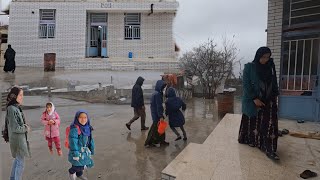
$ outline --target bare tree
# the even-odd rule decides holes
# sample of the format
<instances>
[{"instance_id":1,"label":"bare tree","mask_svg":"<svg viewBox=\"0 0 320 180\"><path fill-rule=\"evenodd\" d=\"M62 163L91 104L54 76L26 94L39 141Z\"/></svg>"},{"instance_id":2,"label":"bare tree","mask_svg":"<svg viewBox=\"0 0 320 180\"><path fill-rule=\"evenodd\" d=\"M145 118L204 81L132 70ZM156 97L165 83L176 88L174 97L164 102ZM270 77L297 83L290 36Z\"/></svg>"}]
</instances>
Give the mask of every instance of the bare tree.
<instances>
[{"instance_id":1,"label":"bare tree","mask_svg":"<svg viewBox=\"0 0 320 180\"><path fill-rule=\"evenodd\" d=\"M208 42L202 44L190 51L183 54L183 55L180 59L181 67L186 71L189 76L196 76L198 77L203 90L204 97L209 98L214 98L216 93L217 88L220 86L222 81L227 78L233 75L233 69L234 65L237 61L238 50L235 45L233 41L226 40L228 38L223 38L222 48L218 49L217 44L211 39L208 40Z\"/></svg>"}]
</instances>

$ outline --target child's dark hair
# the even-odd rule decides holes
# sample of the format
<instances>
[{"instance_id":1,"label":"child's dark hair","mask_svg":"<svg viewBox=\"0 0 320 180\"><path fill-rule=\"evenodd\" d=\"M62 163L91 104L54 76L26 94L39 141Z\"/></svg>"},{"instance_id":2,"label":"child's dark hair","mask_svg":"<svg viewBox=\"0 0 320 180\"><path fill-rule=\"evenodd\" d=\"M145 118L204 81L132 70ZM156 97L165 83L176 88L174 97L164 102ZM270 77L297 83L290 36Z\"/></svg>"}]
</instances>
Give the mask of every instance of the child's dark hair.
<instances>
[{"instance_id":1,"label":"child's dark hair","mask_svg":"<svg viewBox=\"0 0 320 180\"><path fill-rule=\"evenodd\" d=\"M47 102L46 107L52 107L52 103L48 103Z\"/></svg>"}]
</instances>

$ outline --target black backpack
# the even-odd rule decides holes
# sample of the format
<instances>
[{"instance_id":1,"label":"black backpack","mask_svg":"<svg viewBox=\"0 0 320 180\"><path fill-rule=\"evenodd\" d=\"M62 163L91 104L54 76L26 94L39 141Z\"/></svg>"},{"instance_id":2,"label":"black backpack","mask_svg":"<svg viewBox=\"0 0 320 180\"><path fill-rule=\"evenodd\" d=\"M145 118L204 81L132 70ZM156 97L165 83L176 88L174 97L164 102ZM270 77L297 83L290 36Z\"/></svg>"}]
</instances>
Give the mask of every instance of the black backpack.
<instances>
[{"instance_id":1,"label":"black backpack","mask_svg":"<svg viewBox=\"0 0 320 180\"><path fill-rule=\"evenodd\" d=\"M5 142L8 143L9 141L8 125L8 121L6 117L5 119L5 123L4 127L3 127L1 132L2 134L2 136Z\"/></svg>"}]
</instances>

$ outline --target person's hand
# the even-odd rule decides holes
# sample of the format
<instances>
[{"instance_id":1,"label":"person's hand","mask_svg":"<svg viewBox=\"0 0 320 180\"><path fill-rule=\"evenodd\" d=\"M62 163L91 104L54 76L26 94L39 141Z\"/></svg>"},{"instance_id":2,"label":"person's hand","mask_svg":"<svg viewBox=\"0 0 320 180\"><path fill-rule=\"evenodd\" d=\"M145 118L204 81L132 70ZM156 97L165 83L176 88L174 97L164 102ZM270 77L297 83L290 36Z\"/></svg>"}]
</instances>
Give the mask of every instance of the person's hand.
<instances>
[{"instance_id":1,"label":"person's hand","mask_svg":"<svg viewBox=\"0 0 320 180\"><path fill-rule=\"evenodd\" d=\"M48 125L51 125L52 123L50 119L48 122Z\"/></svg>"},{"instance_id":2,"label":"person's hand","mask_svg":"<svg viewBox=\"0 0 320 180\"><path fill-rule=\"evenodd\" d=\"M51 121L51 125L54 125L55 123L55 121L53 120L49 120Z\"/></svg>"},{"instance_id":3,"label":"person's hand","mask_svg":"<svg viewBox=\"0 0 320 180\"><path fill-rule=\"evenodd\" d=\"M255 104L257 107L262 107L266 105L262 102L262 101L258 99L255 99L253 100Z\"/></svg>"},{"instance_id":4,"label":"person's hand","mask_svg":"<svg viewBox=\"0 0 320 180\"><path fill-rule=\"evenodd\" d=\"M78 161L81 159L78 157L73 157L73 160Z\"/></svg>"},{"instance_id":5,"label":"person's hand","mask_svg":"<svg viewBox=\"0 0 320 180\"><path fill-rule=\"evenodd\" d=\"M27 128L27 132L31 132L31 127L27 124L25 124L26 128Z\"/></svg>"}]
</instances>

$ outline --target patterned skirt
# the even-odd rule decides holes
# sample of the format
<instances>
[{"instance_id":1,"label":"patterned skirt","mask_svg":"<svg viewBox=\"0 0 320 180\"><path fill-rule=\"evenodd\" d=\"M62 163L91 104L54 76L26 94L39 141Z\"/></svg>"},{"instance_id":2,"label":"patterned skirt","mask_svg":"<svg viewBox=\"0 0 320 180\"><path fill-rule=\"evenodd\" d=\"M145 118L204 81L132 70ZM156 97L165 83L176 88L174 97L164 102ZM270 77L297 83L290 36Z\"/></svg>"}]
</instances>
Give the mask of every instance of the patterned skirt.
<instances>
[{"instance_id":1,"label":"patterned skirt","mask_svg":"<svg viewBox=\"0 0 320 180\"><path fill-rule=\"evenodd\" d=\"M258 115L253 117L249 117L243 114L242 117L239 133L238 142L242 144L247 144L257 147L263 151L271 153L277 151L278 129L278 109L277 105L276 100L272 100L263 108L258 111Z\"/></svg>"}]
</instances>

